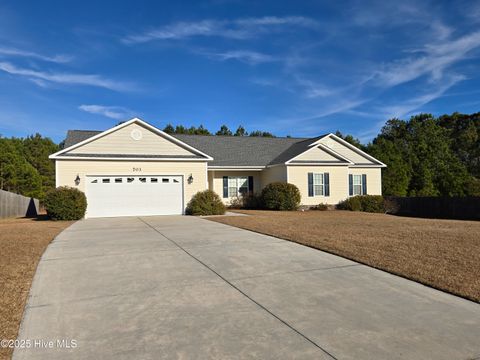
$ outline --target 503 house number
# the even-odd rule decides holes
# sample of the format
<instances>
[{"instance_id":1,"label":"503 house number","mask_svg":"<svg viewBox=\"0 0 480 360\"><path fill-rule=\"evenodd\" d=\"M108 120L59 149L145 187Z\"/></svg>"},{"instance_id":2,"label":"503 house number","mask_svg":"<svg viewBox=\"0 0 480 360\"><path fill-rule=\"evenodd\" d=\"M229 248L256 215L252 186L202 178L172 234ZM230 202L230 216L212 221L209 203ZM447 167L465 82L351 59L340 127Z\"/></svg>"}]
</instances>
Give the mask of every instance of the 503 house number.
<instances>
[{"instance_id":1,"label":"503 house number","mask_svg":"<svg viewBox=\"0 0 480 360\"><path fill-rule=\"evenodd\" d=\"M140 167L134 167L132 168L133 172L141 172L142 170L142 168Z\"/></svg>"}]
</instances>

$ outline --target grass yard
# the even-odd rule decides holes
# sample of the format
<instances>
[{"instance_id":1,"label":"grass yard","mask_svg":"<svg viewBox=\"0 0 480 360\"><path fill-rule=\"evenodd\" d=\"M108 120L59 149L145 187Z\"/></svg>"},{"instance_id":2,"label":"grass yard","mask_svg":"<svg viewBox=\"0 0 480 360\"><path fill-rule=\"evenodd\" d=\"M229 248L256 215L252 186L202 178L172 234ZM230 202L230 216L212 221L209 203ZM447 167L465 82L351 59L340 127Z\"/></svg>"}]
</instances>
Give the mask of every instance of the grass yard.
<instances>
[{"instance_id":1,"label":"grass yard","mask_svg":"<svg viewBox=\"0 0 480 360\"><path fill-rule=\"evenodd\" d=\"M21 218L17 219L0 219L0 339L16 339L24 308L31 284L38 262L46 247L56 235L72 223L64 221L55 222L46 220L26 219ZM0 348L0 359L9 359L14 349Z\"/></svg>"},{"instance_id":2,"label":"grass yard","mask_svg":"<svg viewBox=\"0 0 480 360\"><path fill-rule=\"evenodd\" d=\"M238 211L252 216L213 217L208 219L289 240L348 258L419 282L475 301L480 302L480 222L470 221L426 219L401 217L391 215L342 211L323 211L289 212L257 211Z\"/></svg>"}]
</instances>

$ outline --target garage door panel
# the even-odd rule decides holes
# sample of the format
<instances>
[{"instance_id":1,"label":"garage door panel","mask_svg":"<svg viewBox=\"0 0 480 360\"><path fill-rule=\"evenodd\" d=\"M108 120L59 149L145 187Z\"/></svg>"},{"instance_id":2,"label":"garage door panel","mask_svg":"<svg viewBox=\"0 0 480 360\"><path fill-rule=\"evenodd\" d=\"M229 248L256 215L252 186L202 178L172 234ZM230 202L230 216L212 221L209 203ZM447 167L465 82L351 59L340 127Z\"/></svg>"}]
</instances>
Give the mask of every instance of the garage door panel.
<instances>
[{"instance_id":1,"label":"garage door panel","mask_svg":"<svg viewBox=\"0 0 480 360\"><path fill-rule=\"evenodd\" d=\"M170 215L183 213L183 180L182 176L170 176L153 175L149 176L88 176L87 181L86 192L88 205L86 217L92 217L134 216L147 215Z\"/></svg>"}]
</instances>

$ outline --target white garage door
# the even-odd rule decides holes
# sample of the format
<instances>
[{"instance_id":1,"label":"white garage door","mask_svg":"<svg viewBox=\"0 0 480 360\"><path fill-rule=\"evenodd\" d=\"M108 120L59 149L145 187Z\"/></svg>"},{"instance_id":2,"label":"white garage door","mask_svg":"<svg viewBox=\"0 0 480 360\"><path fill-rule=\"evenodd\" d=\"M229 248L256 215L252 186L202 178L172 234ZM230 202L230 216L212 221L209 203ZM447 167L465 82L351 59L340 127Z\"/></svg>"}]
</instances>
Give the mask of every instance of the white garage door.
<instances>
[{"instance_id":1,"label":"white garage door","mask_svg":"<svg viewBox=\"0 0 480 360\"><path fill-rule=\"evenodd\" d=\"M182 214L183 210L183 195L182 176L86 176L86 193L88 205L87 210L86 217L104 217L127 216L150 215L165 215Z\"/></svg>"}]
</instances>

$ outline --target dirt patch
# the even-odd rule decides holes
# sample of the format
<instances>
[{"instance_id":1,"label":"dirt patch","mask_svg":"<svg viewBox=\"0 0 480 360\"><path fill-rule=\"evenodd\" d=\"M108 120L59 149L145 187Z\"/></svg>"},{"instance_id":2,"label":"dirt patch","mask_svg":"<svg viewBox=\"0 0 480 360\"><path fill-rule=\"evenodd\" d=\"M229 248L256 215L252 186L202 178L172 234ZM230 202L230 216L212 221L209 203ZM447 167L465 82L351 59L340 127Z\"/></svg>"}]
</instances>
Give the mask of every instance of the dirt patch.
<instances>
[{"instance_id":1,"label":"dirt patch","mask_svg":"<svg viewBox=\"0 0 480 360\"><path fill-rule=\"evenodd\" d=\"M24 308L32 281L38 262L46 247L56 235L73 222L59 221L55 222L46 220L42 218L36 219L21 219L0 219L0 339L16 339ZM8 348L0 348L0 359L10 359L13 350Z\"/></svg>"},{"instance_id":2,"label":"dirt patch","mask_svg":"<svg viewBox=\"0 0 480 360\"><path fill-rule=\"evenodd\" d=\"M426 219L398 217L390 215L342 211L277 212L270 211L239 211L253 216L241 217L219 217L208 219L293 241L354 260L475 301L480 302L480 222L470 221Z\"/></svg>"}]
</instances>

